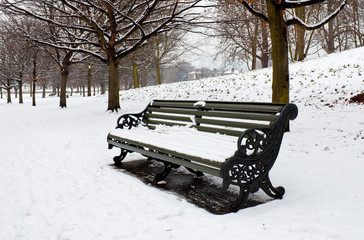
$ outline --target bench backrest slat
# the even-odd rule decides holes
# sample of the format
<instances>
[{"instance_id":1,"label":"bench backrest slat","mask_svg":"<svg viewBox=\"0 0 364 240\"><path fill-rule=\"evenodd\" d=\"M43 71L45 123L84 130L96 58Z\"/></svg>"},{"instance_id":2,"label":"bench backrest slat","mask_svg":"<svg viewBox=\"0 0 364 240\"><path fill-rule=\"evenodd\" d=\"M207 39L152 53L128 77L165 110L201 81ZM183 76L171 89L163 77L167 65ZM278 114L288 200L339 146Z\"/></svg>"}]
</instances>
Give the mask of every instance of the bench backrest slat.
<instances>
[{"instance_id":1,"label":"bench backrest slat","mask_svg":"<svg viewBox=\"0 0 364 240\"><path fill-rule=\"evenodd\" d=\"M219 103L206 103L205 107L217 110L220 109L227 109L245 111L258 112L262 111L271 112L279 112L282 108L282 106L278 105L271 105L251 104L242 104L237 103L235 104L231 103L227 104Z\"/></svg>"},{"instance_id":2,"label":"bench backrest slat","mask_svg":"<svg viewBox=\"0 0 364 240\"><path fill-rule=\"evenodd\" d=\"M198 109L187 109L169 108L165 108L149 107L148 110L150 112L166 113L177 114L184 114L194 116L205 116L216 117L235 118L240 119L259 120L272 121L276 120L278 116L277 115L276 113L267 113L245 112L239 112L230 110L228 111L224 110L210 111L198 111Z\"/></svg>"},{"instance_id":3,"label":"bench backrest slat","mask_svg":"<svg viewBox=\"0 0 364 240\"><path fill-rule=\"evenodd\" d=\"M204 107L213 109L217 110L218 109L233 109L243 111L254 111L252 112L260 111L264 111L279 112L283 108L285 104L262 103L261 102L257 103L251 102L229 102L209 101L200 101L206 103ZM193 105L199 101L182 101L176 100L172 101L160 100L154 100L152 106L163 107L186 108L195 108Z\"/></svg>"},{"instance_id":4,"label":"bench backrest slat","mask_svg":"<svg viewBox=\"0 0 364 240\"><path fill-rule=\"evenodd\" d=\"M147 119L143 121L147 124L157 125L160 124L170 126L186 126L187 124L188 123L177 122L169 121L157 120Z\"/></svg>"},{"instance_id":5,"label":"bench backrest slat","mask_svg":"<svg viewBox=\"0 0 364 240\"><path fill-rule=\"evenodd\" d=\"M200 131L219 133L235 136L239 136L245 129L254 128L264 128L268 127L279 118L280 112L285 105L284 104L231 102L209 101L200 102L198 101L184 101L174 100L170 101L164 100L154 100L148 107L142 121L150 127L160 124L171 126L175 125L182 126L186 125L197 128Z\"/></svg>"},{"instance_id":6,"label":"bench backrest slat","mask_svg":"<svg viewBox=\"0 0 364 240\"><path fill-rule=\"evenodd\" d=\"M196 121L196 123L202 124L203 123L211 125L225 126L229 127L238 128L246 128L244 129L251 128L265 128L269 126L268 124L262 124L246 122L229 121L210 119L206 119L200 118L202 119L197 118Z\"/></svg>"},{"instance_id":7,"label":"bench backrest slat","mask_svg":"<svg viewBox=\"0 0 364 240\"><path fill-rule=\"evenodd\" d=\"M178 115L171 115L161 114L147 113L145 116L146 118L151 119L151 118L160 119L172 120L186 122L192 123L191 117L182 116Z\"/></svg>"},{"instance_id":8,"label":"bench backrest slat","mask_svg":"<svg viewBox=\"0 0 364 240\"><path fill-rule=\"evenodd\" d=\"M242 131L233 130L225 128L210 127L200 126L193 126L200 131L215 133L225 134L227 135L239 137L241 135Z\"/></svg>"}]
</instances>

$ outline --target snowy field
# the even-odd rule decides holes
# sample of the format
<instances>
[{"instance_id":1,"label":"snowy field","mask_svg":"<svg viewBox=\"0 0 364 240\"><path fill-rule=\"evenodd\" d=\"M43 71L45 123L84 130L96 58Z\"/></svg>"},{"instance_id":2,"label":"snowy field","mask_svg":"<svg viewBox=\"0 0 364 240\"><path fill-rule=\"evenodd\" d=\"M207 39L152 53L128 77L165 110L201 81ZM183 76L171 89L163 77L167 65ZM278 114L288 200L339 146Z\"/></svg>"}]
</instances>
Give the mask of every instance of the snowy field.
<instances>
[{"instance_id":1,"label":"snowy field","mask_svg":"<svg viewBox=\"0 0 364 240\"><path fill-rule=\"evenodd\" d=\"M271 69L198 81L165 85L121 92L122 111L118 114L106 112L108 97L101 96L86 98L75 96L68 98L68 109L58 109L58 97L37 98L37 107L32 107L29 96L25 96L25 103L21 105L13 98L13 104L6 104L6 98L0 99L0 240L20 239L24 240L149 239L291 239L344 239L356 240L363 239L364 231L364 104L349 104L344 100L364 91L364 47L343 53L291 65L291 99L299 108L298 118L291 123L291 132L285 134L280 154L271 172L271 178L274 185L282 185L287 190L284 198L226 215L214 215L189 203L185 199L150 186L112 166L112 157L120 152L116 149L108 150L106 139L107 133L115 127L118 116L124 112L138 112L153 98L252 101L270 101ZM142 159L140 155L135 154L127 157L126 161L134 159Z\"/></svg>"}]
</instances>

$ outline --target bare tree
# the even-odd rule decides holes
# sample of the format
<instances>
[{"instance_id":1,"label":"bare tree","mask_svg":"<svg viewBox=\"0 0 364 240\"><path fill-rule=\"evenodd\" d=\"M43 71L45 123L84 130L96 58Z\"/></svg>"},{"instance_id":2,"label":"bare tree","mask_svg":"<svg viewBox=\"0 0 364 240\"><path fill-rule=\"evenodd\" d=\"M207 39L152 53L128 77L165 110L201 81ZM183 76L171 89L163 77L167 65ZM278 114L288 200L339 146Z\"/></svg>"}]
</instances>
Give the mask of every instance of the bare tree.
<instances>
[{"instance_id":1,"label":"bare tree","mask_svg":"<svg viewBox=\"0 0 364 240\"><path fill-rule=\"evenodd\" d=\"M286 18L286 11L290 9L295 9L300 7L309 6L325 2L325 0L265 0L267 14L256 9L251 4L252 0L237 0L253 14L268 22L269 26L272 45L273 74L272 97L272 102L281 102L285 103L289 102L289 70L288 63L289 59L288 54L288 36L287 31L289 26L294 25L298 25L307 30L313 30L321 27L339 14L346 4L346 0L342 0L339 6L320 21L318 23L309 25L295 15L287 19Z\"/></svg>"},{"instance_id":2,"label":"bare tree","mask_svg":"<svg viewBox=\"0 0 364 240\"><path fill-rule=\"evenodd\" d=\"M69 71L69 66L81 61L86 57L82 54L79 54L79 49L78 38L85 38L88 33L85 33L85 31L68 28L66 26L73 24L74 19L67 15L61 14L70 10L60 1L2 1L0 6L8 15L14 25L21 31L23 36L34 42L42 51L47 51L52 58L56 61L60 69L61 78L60 107L65 108L67 105L65 92L67 87L67 83ZM19 20L19 15L23 15L34 20L32 21L37 28L33 28L25 27ZM58 23L61 21L63 25L58 25L53 23Z\"/></svg>"},{"instance_id":3,"label":"bare tree","mask_svg":"<svg viewBox=\"0 0 364 240\"><path fill-rule=\"evenodd\" d=\"M2 63L7 65L7 69L0 70L2 71L3 78L8 78L17 83L14 87L15 93L17 98L17 93L19 90L19 103L23 103L23 85L28 79L27 75L29 70L31 67L31 59L35 49L32 43L28 41L23 37L21 32L17 31L17 29L13 28L12 22L5 22L5 21L1 23L1 28L0 33L2 53L4 61L7 61ZM33 23L25 19L19 19L25 28L29 28ZM15 41L18 44L14 44Z\"/></svg>"},{"instance_id":4,"label":"bare tree","mask_svg":"<svg viewBox=\"0 0 364 240\"><path fill-rule=\"evenodd\" d=\"M0 88L6 90L7 94L7 103L11 103L11 90L12 88L16 89L15 78L12 72L12 64L7 53L7 49L2 47L0 49Z\"/></svg>"},{"instance_id":5,"label":"bare tree","mask_svg":"<svg viewBox=\"0 0 364 240\"><path fill-rule=\"evenodd\" d=\"M119 99L119 73L118 69L120 60L142 46L147 43L146 41L154 36L158 33L170 30L174 27L193 20L197 17L190 10L201 5L201 0L186 1L174 0L145 0L123 1L104 0L90 1L73 1L69 0L57 1L52 0L34 1L21 0L17 1L7 1L3 0L2 6L11 11L29 15L52 24L58 27L63 28L66 33L73 36L77 45L77 51L95 56L108 65L109 73L109 93L108 110L116 111L120 108ZM58 16L57 19L39 14L39 8L45 6L52 10L52 16ZM69 38L63 40L59 39L55 47L71 50L76 50L68 46ZM84 31L88 33L88 37L80 37L73 32ZM64 23L64 19L69 20Z\"/></svg>"},{"instance_id":6,"label":"bare tree","mask_svg":"<svg viewBox=\"0 0 364 240\"><path fill-rule=\"evenodd\" d=\"M38 83L42 88L42 98L46 98L46 89L51 85L52 81L52 79L57 78L59 75L58 67L51 57L47 54L43 52L42 53L42 60L40 63L40 69L38 73Z\"/></svg>"},{"instance_id":7,"label":"bare tree","mask_svg":"<svg viewBox=\"0 0 364 240\"><path fill-rule=\"evenodd\" d=\"M332 53L336 51L341 51L353 48L364 46L363 22L364 16L364 2L357 0L348 0L348 4L343 10L343 14L341 14L334 20L330 21L328 25L321 29L320 30L320 36L319 36L322 40L322 46L324 50L328 53ZM328 1L326 5L323 5L320 11L324 12L328 12L333 9L334 4L333 0Z\"/></svg>"},{"instance_id":8,"label":"bare tree","mask_svg":"<svg viewBox=\"0 0 364 240\"><path fill-rule=\"evenodd\" d=\"M157 35L153 40L155 44L155 51L153 51L153 62L155 67L157 82L159 85L163 82L161 70L164 66L175 64L180 61L182 57L191 52L196 46L191 46L184 40L186 35L189 32L176 29L171 31L162 33Z\"/></svg>"},{"instance_id":9,"label":"bare tree","mask_svg":"<svg viewBox=\"0 0 364 240\"><path fill-rule=\"evenodd\" d=\"M293 25L288 31L289 45L289 49L290 59L293 61L301 61L305 59L311 47L321 44L322 40L318 38L315 43L315 33L318 32L314 30L308 31L300 25ZM290 11L287 11L287 15L290 17L296 17L300 19L304 22L308 24L314 24L315 21L320 21L320 17L318 16L319 8L315 4L310 6L303 6L295 8Z\"/></svg>"},{"instance_id":10,"label":"bare tree","mask_svg":"<svg viewBox=\"0 0 364 240\"><path fill-rule=\"evenodd\" d=\"M252 14L237 1L233 1L219 0L220 5L217 8L218 22L217 20L218 25L215 30L216 34L221 40L220 46L223 46L217 54L224 57L231 64L238 60L246 62L248 69L253 70L257 68L257 61L260 60L262 68L268 67L268 63L270 52L270 43L267 24L259 18ZM266 9L264 3L265 0L258 0L251 3L254 8L266 13Z\"/></svg>"}]
</instances>

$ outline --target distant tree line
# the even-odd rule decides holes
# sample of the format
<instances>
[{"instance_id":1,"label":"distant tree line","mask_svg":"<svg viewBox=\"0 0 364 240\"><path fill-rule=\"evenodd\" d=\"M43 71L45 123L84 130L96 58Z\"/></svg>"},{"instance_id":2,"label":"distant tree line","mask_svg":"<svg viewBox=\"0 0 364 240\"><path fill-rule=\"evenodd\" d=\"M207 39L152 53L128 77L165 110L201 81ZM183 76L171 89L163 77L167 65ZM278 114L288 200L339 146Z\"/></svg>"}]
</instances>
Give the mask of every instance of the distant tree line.
<instances>
[{"instance_id":1,"label":"distant tree line","mask_svg":"<svg viewBox=\"0 0 364 240\"><path fill-rule=\"evenodd\" d=\"M348 0L240 0L233 1L227 0L219 0L220 5L217 9L220 24L216 29L218 35L222 37L222 49L221 54L225 55L229 61L235 61L239 59L246 62L251 69L255 69L259 59L262 67L267 67L271 59L273 72L272 83L272 102L289 102L289 60L304 60L312 46L320 44L329 54L337 48L342 50L362 45L363 40L362 30L363 12L362 1ZM355 15L355 17L349 20L349 15ZM351 4L351 8L344 7Z\"/></svg>"},{"instance_id":2,"label":"distant tree line","mask_svg":"<svg viewBox=\"0 0 364 240\"><path fill-rule=\"evenodd\" d=\"M220 4L216 9L217 18L219 19L218 24L214 29L214 34L220 38L220 50L217 54L223 57L228 64L237 63L244 63L249 70L268 67L272 52L272 45L269 30L268 22L251 13L251 11L242 5L243 1L217 0ZM292 61L303 61L309 54L314 54L320 51L324 51L329 54L335 52L356 48L364 46L364 1L358 0L348 0L345 7L340 14L339 14L325 25L317 29L309 30L302 26L298 25L293 25L288 28L289 59ZM301 20L308 25L317 23L322 19L328 16L338 8L343 1L339 0L328 0L324 1L310 1L318 4L314 4L290 9L284 12L286 20L293 16ZM267 9L266 0L252 0L244 2L249 2L251 7L264 14L267 14Z\"/></svg>"},{"instance_id":3,"label":"distant tree line","mask_svg":"<svg viewBox=\"0 0 364 240\"><path fill-rule=\"evenodd\" d=\"M144 63L142 69L154 58L157 81L161 83L159 68L166 56L165 52L171 51L174 45L173 40L177 41L181 34L177 32L181 25L185 25L198 18L198 13L193 12L194 8L202 7L201 0L187 1L146 0L124 1L112 1L106 0L84 1L65 0L59 1L48 0L38 1L23 0L15 1L2 0L0 6L3 12L7 17L7 22L11 22L14 29L18 29L27 40L31 41L33 45L43 49L56 62L60 75L60 107L66 107L66 91L68 84L70 69L72 65L98 60L107 66L108 111L117 111L120 107L119 99L120 79L120 66L122 61L132 62L131 66L134 74L136 88L140 85L137 66L141 58ZM23 23L28 21L31 27L27 28ZM152 50L154 55L149 55Z\"/></svg>"},{"instance_id":4,"label":"distant tree line","mask_svg":"<svg viewBox=\"0 0 364 240\"><path fill-rule=\"evenodd\" d=\"M192 64L181 59L184 53L200 46L188 46L184 40L187 32L207 33L202 28L213 29L213 34L209 29L207 35L217 36L221 41L218 55L223 56L228 65L245 63L250 69L273 66L273 102L289 102L289 80L288 61L303 61L309 54L324 50L328 53L364 46L363 32L364 2L359 0L216 0L212 1L152 0L118 1L103 0L87 1L64 0L60 1L47 0L39 1L22 0L16 1L0 0L1 15L0 28L0 95L3 90L8 92L8 102L11 102L10 90L19 95L19 102L22 103L22 85L29 82L35 106L35 86L52 86L54 93L60 96L60 107L67 107L66 98L76 92L86 96L108 92L108 110L117 112L120 107L119 98L119 90L164 83L184 79L188 72L194 70Z\"/></svg>"}]
</instances>

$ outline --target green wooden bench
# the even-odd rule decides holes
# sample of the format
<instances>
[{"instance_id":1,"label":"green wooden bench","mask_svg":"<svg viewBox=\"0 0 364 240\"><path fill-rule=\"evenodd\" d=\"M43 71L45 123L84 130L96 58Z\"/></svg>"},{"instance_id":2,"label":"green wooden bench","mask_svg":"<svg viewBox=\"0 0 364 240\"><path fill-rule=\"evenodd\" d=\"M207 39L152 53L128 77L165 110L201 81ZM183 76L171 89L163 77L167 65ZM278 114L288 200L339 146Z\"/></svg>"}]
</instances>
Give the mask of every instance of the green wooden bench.
<instances>
[{"instance_id":1,"label":"green wooden bench","mask_svg":"<svg viewBox=\"0 0 364 240\"><path fill-rule=\"evenodd\" d=\"M227 189L230 184L240 186L240 194L230 207L233 211L239 210L247 199L248 195L261 189L272 198L281 199L285 191L283 187L273 187L269 177L269 172L277 158L283 136L289 120L295 119L298 113L297 105L291 104L257 103L247 102L199 101L154 100L140 113L123 115L118 118L116 129L110 132L107 138L109 149L116 147L121 148L121 155L114 157L115 164L120 164L128 152L137 152L149 158L162 162L164 166L164 172L156 174L156 181L160 181L167 177L172 168L183 166L199 176L205 173L223 178L223 188Z\"/></svg>"}]
</instances>

